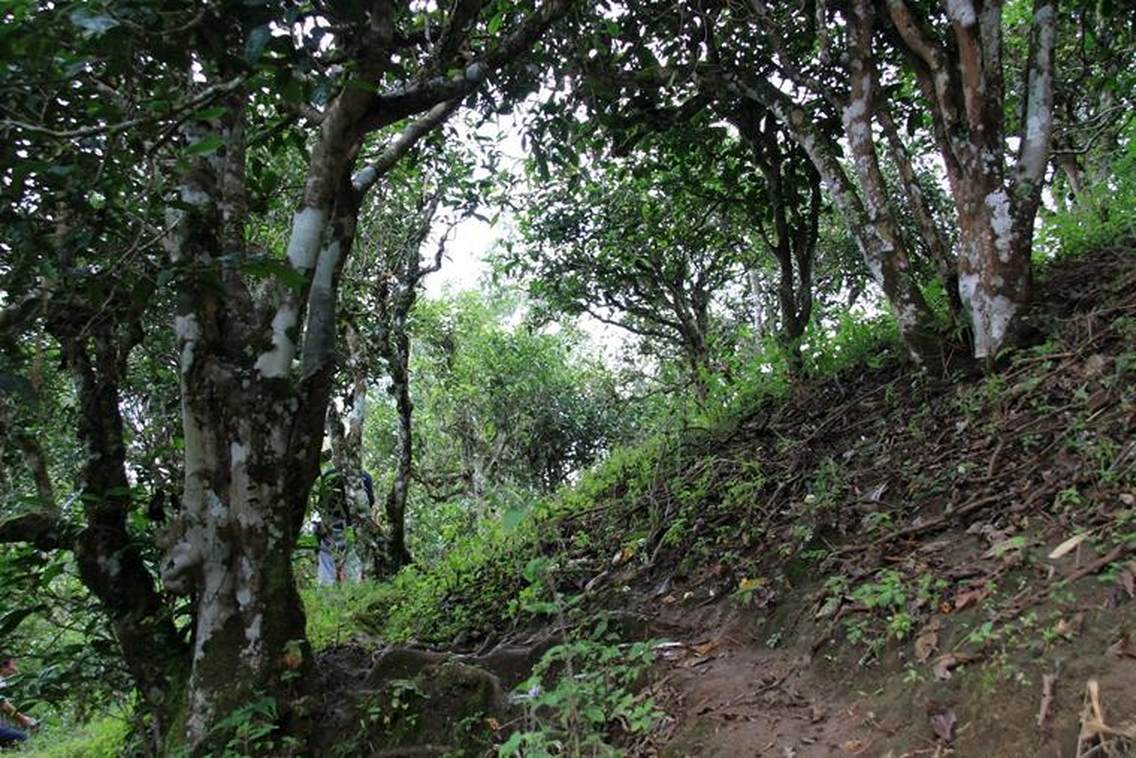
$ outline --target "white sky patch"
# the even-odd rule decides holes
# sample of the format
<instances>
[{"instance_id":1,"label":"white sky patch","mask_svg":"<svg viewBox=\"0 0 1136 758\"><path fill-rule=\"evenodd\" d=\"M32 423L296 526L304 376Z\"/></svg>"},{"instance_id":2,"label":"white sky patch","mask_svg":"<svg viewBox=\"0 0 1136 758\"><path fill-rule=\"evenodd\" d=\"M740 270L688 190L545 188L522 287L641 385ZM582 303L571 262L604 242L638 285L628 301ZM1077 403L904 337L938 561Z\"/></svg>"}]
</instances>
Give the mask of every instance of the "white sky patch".
<instances>
[{"instance_id":1,"label":"white sky patch","mask_svg":"<svg viewBox=\"0 0 1136 758\"><path fill-rule=\"evenodd\" d=\"M433 298L465 291L482 289L490 273L488 260L495 247L501 244L516 226L517 216L507 207L480 206L475 215L466 218L456 225L451 233L441 269L424 280L424 295ZM477 128L476 133L497 141L502 158L499 171L513 176L516 182L524 181L523 168L529 156L522 138L527 105L522 103L509 115L499 116ZM576 324L596 347L602 360L613 366L630 347L631 337L626 331L584 314L575 320ZM456 122L458 136L475 149L474 128L467 122ZM444 228L436 227L423 245L424 250L435 250ZM548 93L543 92L534 96L534 102ZM486 171L478 169L477 176L485 176ZM492 225L484 219L495 219Z\"/></svg>"}]
</instances>

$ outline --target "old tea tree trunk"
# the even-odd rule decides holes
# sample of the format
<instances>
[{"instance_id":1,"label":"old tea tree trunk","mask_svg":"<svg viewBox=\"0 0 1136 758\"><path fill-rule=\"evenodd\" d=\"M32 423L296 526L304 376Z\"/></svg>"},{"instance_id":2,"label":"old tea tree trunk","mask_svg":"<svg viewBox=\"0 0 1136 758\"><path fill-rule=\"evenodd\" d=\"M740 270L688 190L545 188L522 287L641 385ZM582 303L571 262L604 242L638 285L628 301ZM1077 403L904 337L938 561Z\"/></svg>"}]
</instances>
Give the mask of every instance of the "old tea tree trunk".
<instances>
[{"instance_id":1,"label":"old tea tree trunk","mask_svg":"<svg viewBox=\"0 0 1136 758\"><path fill-rule=\"evenodd\" d=\"M943 4L950 29L939 35L917 7L902 0L885 0L895 34L931 107L938 147L944 161L957 214L960 238L959 291L972 319L975 357L992 359L1010 337L1016 317L1029 298L1031 280L1030 259L1034 221L1038 208L1050 149L1053 124L1054 47L1057 21L1057 0L1034 0L1029 55L1024 74L1016 157L1008 159L1002 55L1003 27L1001 0L945 0Z\"/></svg>"},{"instance_id":2,"label":"old tea tree trunk","mask_svg":"<svg viewBox=\"0 0 1136 758\"><path fill-rule=\"evenodd\" d=\"M195 164L180 180L181 207L170 212L173 231L166 244L175 265L219 268L219 282L186 287L175 325L179 351L185 475L182 509L165 540L161 576L167 589L195 598L192 663L186 708L186 736L193 747L209 743L218 719L257 696L289 694L286 672L305 673L309 659L304 616L292 573L291 555L305 512L307 495L315 475L330 384L330 339L325 323L333 304L334 280L340 259L351 242L352 220L348 214L328 224L334 200L332 179L345 161L314 158L303 208L295 215L287 262L306 282L302 289L274 288L275 309L258 309L237 265L217 265L223 251L230 259L244 255L244 143L245 96L239 91L229 98L227 114L189 137L195 141L207 133L219 136L223 147ZM301 376L291 375L305 312L307 316Z\"/></svg>"},{"instance_id":3,"label":"old tea tree trunk","mask_svg":"<svg viewBox=\"0 0 1136 758\"><path fill-rule=\"evenodd\" d=\"M170 205L166 246L174 266L185 272L176 322L185 464L183 507L164 540L161 572L166 589L193 598L192 662L187 691L185 737L194 753L205 754L226 741L220 721L259 696L276 698L283 721L303 722L303 688L313 681L304 615L290 564L318 464L334 368L337 293L341 269L352 248L362 194L494 71L526 52L552 23L566 12L569 0L549 0L465 67L450 67L473 20L462 13L447 26L446 43L430 47L421 63L422 76L390 87L343 87L321 111L304 116L317 125L300 200L292 219L282 277L267 287L247 284L246 120L259 117L241 75L225 76L232 57L222 53L210 71L217 82L190 81L190 87L212 86L225 93L221 115L187 120L183 126L185 145L210 145L210 150L183 157L177 177L178 202ZM382 83L394 51L418 44L419 36L396 34L394 5L376 0L358 34L352 81ZM367 135L406 120L408 124L371 163L352 177L355 160Z\"/></svg>"}]
</instances>

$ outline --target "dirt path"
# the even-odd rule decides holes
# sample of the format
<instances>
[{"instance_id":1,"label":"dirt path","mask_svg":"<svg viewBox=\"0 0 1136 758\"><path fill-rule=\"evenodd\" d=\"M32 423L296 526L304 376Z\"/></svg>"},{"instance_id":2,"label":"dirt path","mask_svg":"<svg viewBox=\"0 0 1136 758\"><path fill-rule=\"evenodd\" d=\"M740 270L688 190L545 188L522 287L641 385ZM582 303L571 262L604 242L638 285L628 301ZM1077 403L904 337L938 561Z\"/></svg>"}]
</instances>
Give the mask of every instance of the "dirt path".
<instances>
[{"instance_id":1,"label":"dirt path","mask_svg":"<svg viewBox=\"0 0 1136 758\"><path fill-rule=\"evenodd\" d=\"M659 687L658 701L674 720L663 743L656 748L659 756L721 756L791 756L810 757L857 754L870 746L872 735L862 726L867 714L857 703L836 696L817 681L804 657L783 651L762 651L754 648L725 646L704 654L675 655Z\"/></svg>"}]
</instances>

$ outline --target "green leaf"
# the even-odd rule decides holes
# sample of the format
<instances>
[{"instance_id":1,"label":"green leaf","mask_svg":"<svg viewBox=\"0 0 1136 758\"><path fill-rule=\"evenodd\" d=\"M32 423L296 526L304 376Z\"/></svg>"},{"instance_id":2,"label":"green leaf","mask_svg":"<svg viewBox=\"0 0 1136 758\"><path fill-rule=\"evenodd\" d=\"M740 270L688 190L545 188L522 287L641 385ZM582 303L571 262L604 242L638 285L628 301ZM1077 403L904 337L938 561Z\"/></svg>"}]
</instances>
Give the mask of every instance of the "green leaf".
<instances>
[{"instance_id":1,"label":"green leaf","mask_svg":"<svg viewBox=\"0 0 1136 758\"><path fill-rule=\"evenodd\" d=\"M0 639L4 638L12 634L23 621L29 616L46 608L42 605L36 605L27 607L14 609L0 617Z\"/></svg>"},{"instance_id":2,"label":"green leaf","mask_svg":"<svg viewBox=\"0 0 1136 758\"><path fill-rule=\"evenodd\" d=\"M224 145L224 139L217 135L211 135L187 147L184 152L188 155L204 155L214 152Z\"/></svg>"},{"instance_id":3,"label":"green leaf","mask_svg":"<svg viewBox=\"0 0 1136 758\"><path fill-rule=\"evenodd\" d=\"M241 267L248 275L259 278L274 277L287 286L297 290L302 289L305 283L305 277L285 261L280 259L263 257L249 259L243 262Z\"/></svg>"},{"instance_id":4,"label":"green leaf","mask_svg":"<svg viewBox=\"0 0 1136 758\"><path fill-rule=\"evenodd\" d=\"M219 118L227 113L228 108L224 106L215 106L197 112L196 117L200 120L210 120Z\"/></svg>"},{"instance_id":5,"label":"green leaf","mask_svg":"<svg viewBox=\"0 0 1136 758\"><path fill-rule=\"evenodd\" d=\"M519 507L512 507L505 511L502 517L502 526L506 532L510 532L516 529L524 519L526 514L525 510Z\"/></svg>"}]
</instances>

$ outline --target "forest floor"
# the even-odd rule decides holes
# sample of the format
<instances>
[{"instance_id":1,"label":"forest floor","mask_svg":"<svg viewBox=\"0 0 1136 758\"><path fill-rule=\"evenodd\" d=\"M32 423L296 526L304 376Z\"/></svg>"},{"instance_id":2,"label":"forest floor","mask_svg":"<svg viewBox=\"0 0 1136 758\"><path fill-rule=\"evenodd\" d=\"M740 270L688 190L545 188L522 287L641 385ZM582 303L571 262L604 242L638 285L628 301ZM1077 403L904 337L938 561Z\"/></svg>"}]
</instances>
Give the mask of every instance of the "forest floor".
<instances>
[{"instance_id":1,"label":"forest floor","mask_svg":"<svg viewBox=\"0 0 1136 758\"><path fill-rule=\"evenodd\" d=\"M680 578L668 572L681 561L662 552L636 588L656 586L637 603L669 638L684 644L666 650L652 688L667 716L662 727L637 747L638 753L671 756L961 755L965 756L1120 755L1136 750L1136 527L1136 274L1131 251L1111 251L1055 267L1040 285L1036 329L1049 340L995 377L959 383L913 383L896 367L852 372L817 386L801 386L792 405L759 413L739 426L713 460L758 459L777 496L746 517L765 520L765 533L790 529L802 510L830 510L816 521L812 540L828 553L813 566L787 566L763 555L772 545L718 545L719 552L758 553L746 577L719 562Z\"/></svg>"},{"instance_id":2,"label":"forest floor","mask_svg":"<svg viewBox=\"0 0 1136 758\"><path fill-rule=\"evenodd\" d=\"M652 731L624 742L630 754L670 756L1103 756L1136 754L1136 258L1128 248L1054 264L1040 280L1030 328L1034 347L1017 351L997 373L933 378L892 361L794 385L789 401L765 402L727 429L701 435L658 464L646 488L631 495L617 484L606 501L558 519L547 549L567 553L561 589L584 593L587 607L638 619L630 635L664 640L647 687L664 715ZM523 636L520 630L481 639L480 649L503 651ZM340 650L357 679L371 665ZM543 632L532 625L523 631L530 640Z\"/></svg>"}]
</instances>

